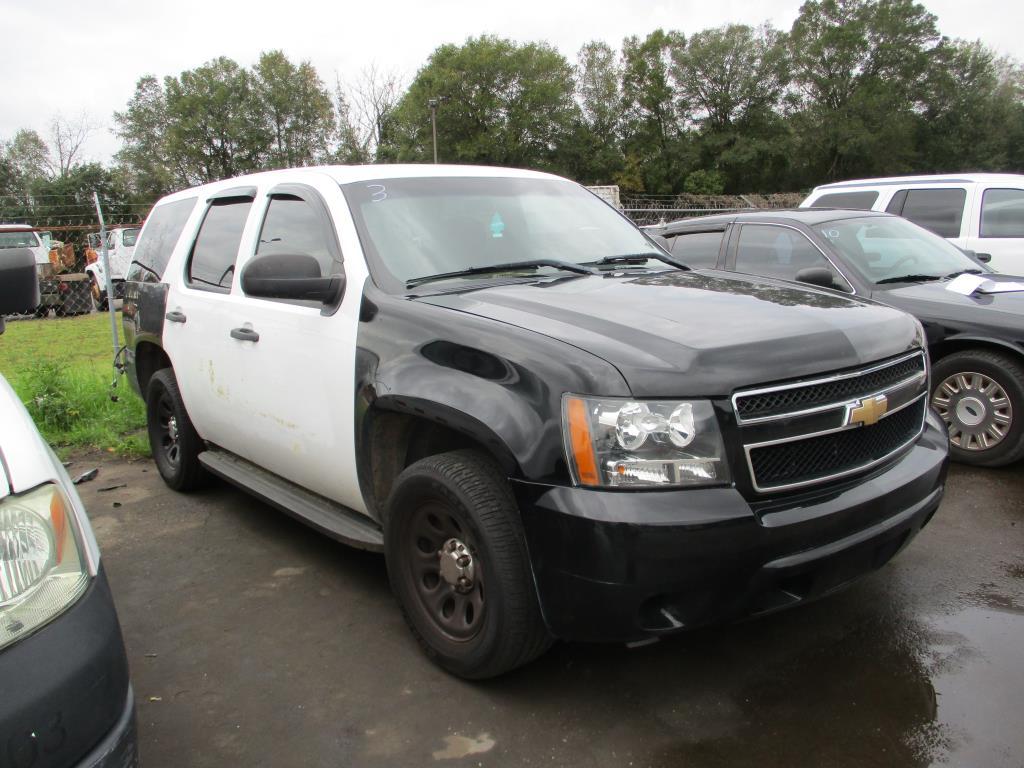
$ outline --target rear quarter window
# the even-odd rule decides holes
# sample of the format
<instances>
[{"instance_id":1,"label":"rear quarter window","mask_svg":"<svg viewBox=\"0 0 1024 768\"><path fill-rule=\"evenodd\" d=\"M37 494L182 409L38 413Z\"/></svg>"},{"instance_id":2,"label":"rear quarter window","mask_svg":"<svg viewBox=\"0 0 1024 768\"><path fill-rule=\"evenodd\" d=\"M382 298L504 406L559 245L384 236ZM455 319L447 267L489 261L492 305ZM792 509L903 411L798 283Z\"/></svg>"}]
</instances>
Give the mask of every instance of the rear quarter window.
<instances>
[{"instance_id":1,"label":"rear quarter window","mask_svg":"<svg viewBox=\"0 0 1024 768\"><path fill-rule=\"evenodd\" d=\"M174 248L180 237L187 221L195 206L197 198L192 197L176 201L157 205L150 214L137 243L127 279L145 282L158 282L161 278Z\"/></svg>"},{"instance_id":2,"label":"rear quarter window","mask_svg":"<svg viewBox=\"0 0 1024 768\"><path fill-rule=\"evenodd\" d=\"M981 217L980 236L984 238L1024 238L1024 189L987 189L983 195Z\"/></svg>"},{"instance_id":3,"label":"rear quarter window","mask_svg":"<svg viewBox=\"0 0 1024 768\"><path fill-rule=\"evenodd\" d=\"M815 208L833 208L867 210L871 210L880 195L877 191L855 191L851 192L831 193L825 194L815 200L810 207Z\"/></svg>"}]
</instances>

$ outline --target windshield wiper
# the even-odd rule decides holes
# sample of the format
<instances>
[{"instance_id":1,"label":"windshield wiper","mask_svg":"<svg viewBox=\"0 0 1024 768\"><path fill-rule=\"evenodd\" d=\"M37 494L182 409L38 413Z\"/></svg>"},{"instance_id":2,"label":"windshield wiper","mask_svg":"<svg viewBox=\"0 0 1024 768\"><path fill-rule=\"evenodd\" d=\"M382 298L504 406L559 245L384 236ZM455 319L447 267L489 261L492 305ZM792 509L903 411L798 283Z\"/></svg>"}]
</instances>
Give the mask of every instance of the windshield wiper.
<instances>
[{"instance_id":1,"label":"windshield wiper","mask_svg":"<svg viewBox=\"0 0 1024 768\"><path fill-rule=\"evenodd\" d=\"M942 280L944 277L939 275L921 274L910 274L905 276L891 277L876 281L876 285L888 284L906 282L922 282Z\"/></svg>"},{"instance_id":2,"label":"windshield wiper","mask_svg":"<svg viewBox=\"0 0 1024 768\"><path fill-rule=\"evenodd\" d=\"M468 268L463 270L424 276L410 279L406 281L406 289L412 288L427 282L495 272L510 271L543 267L550 267L580 274L599 274L597 270L587 266L573 262L556 259L532 259L527 260Z\"/></svg>"},{"instance_id":3,"label":"windshield wiper","mask_svg":"<svg viewBox=\"0 0 1024 768\"><path fill-rule=\"evenodd\" d=\"M652 259L657 260L683 270L690 270L691 268L681 262L677 261L669 256L658 252L648 253L627 254L604 257L595 261L585 263L591 265L600 266L620 264L640 264Z\"/></svg>"},{"instance_id":4,"label":"windshield wiper","mask_svg":"<svg viewBox=\"0 0 1024 768\"><path fill-rule=\"evenodd\" d=\"M983 270L971 268L950 273L945 276L945 278L950 279L955 278L961 275L966 274L971 274L976 275L985 274Z\"/></svg>"}]
</instances>

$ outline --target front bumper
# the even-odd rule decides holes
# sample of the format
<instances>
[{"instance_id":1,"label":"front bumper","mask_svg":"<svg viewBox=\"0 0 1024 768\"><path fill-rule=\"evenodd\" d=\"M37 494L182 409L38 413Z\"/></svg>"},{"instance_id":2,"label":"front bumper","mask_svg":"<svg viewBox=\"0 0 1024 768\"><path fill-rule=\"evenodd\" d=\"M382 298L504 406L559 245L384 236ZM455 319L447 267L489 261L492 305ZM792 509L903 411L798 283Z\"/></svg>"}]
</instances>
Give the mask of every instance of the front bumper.
<instances>
[{"instance_id":1,"label":"front bumper","mask_svg":"<svg viewBox=\"0 0 1024 768\"><path fill-rule=\"evenodd\" d=\"M61 615L31 635L0 651L0 767L29 765L35 768L119 768L136 765L136 740L134 708L122 635L105 575L102 567L82 597Z\"/></svg>"},{"instance_id":2,"label":"front bumper","mask_svg":"<svg viewBox=\"0 0 1024 768\"><path fill-rule=\"evenodd\" d=\"M630 492L593 490L516 481L515 486L544 618L553 634L563 639L628 641L769 612L820 597L885 564L930 521L941 500L946 476L948 444L945 427L930 410L924 432L914 445L894 461L864 476L801 494L750 502L733 488Z\"/></svg>"}]
</instances>

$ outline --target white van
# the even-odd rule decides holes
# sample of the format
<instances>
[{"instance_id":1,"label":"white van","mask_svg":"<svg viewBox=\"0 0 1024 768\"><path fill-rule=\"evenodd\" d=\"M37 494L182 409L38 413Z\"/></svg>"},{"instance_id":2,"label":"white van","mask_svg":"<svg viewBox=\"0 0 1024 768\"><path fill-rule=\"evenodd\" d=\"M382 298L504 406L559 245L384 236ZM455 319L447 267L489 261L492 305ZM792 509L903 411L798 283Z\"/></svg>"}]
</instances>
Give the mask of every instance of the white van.
<instances>
[{"instance_id":1,"label":"white van","mask_svg":"<svg viewBox=\"0 0 1024 768\"><path fill-rule=\"evenodd\" d=\"M816 187L799 207L842 208L883 211L899 215L948 239L962 249L972 251L997 271L1024 275L1024 175L980 173L881 178L840 182Z\"/></svg>"}]
</instances>

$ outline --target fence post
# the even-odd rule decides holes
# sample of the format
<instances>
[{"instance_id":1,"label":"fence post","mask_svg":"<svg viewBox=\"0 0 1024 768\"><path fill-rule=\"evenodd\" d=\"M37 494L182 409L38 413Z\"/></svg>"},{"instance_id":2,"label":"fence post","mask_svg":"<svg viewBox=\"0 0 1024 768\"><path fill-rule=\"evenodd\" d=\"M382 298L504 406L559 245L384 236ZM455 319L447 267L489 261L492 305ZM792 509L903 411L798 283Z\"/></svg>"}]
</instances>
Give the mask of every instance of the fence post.
<instances>
[{"instance_id":1,"label":"fence post","mask_svg":"<svg viewBox=\"0 0 1024 768\"><path fill-rule=\"evenodd\" d=\"M114 359L116 363L119 350L119 341L116 318L116 309L114 303L114 294L106 235L106 229L98 193L94 191L93 196L100 227L101 249L101 256L105 275L107 304L110 319Z\"/></svg>"}]
</instances>

